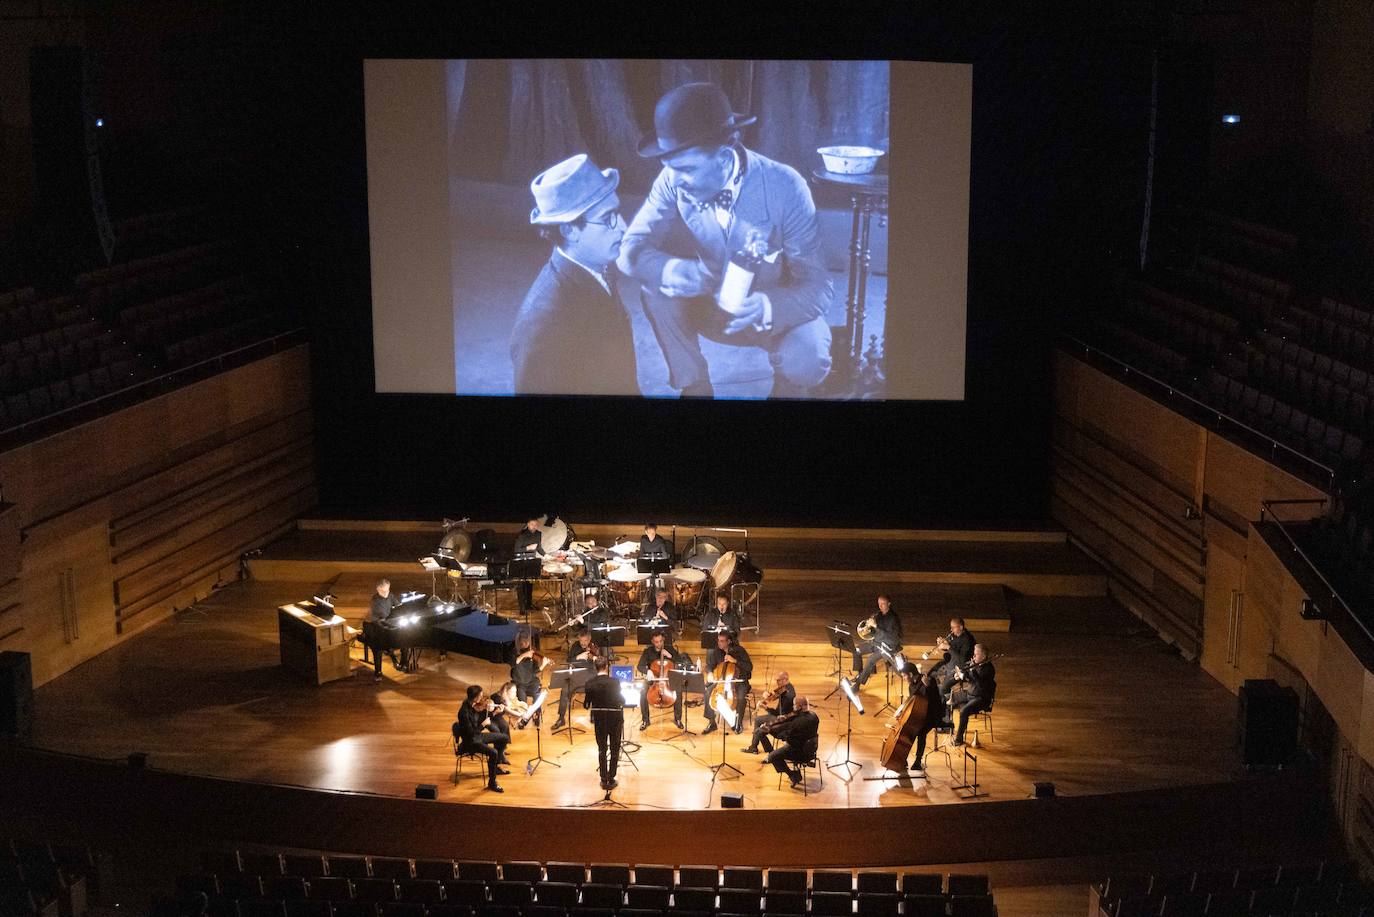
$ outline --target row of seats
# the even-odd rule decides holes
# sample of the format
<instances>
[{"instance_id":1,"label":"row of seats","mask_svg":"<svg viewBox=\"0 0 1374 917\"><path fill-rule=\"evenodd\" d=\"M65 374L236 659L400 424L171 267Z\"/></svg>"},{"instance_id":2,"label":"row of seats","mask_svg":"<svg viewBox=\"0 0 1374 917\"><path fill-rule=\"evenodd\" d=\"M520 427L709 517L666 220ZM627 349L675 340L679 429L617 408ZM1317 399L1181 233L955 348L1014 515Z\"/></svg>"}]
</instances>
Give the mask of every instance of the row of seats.
<instances>
[{"instance_id":1,"label":"row of seats","mask_svg":"<svg viewBox=\"0 0 1374 917\"><path fill-rule=\"evenodd\" d=\"M1093 885L1095 912L1103 917L1237 917L1244 915L1270 915L1278 917L1324 913L1360 913L1374 904L1374 891L1359 882L1353 864L1343 861L1304 863L1235 870L1214 870L1162 875L1114 877Z\"/></svg>"},{"instance_id":2,"label":"row of seats","mask_svg":"<svg viewBox=\"0 0 1374 917\"><path fill-rule=\"evenodd\" d=\"M53 845L8 838L0 842L0 912L10 917L83 917L87 910L88 894L94 887L98 873L92 853L86 847Z\"/></svg>"},{"instance_id":3,"label":"row of seats","mask_svg":"<svg viewBox=\"0 0 1374 917\"><path fill-rule=\"evenodd\" d=\"M206 210L195 208L179 208L171 210L137 215L120 220L113 225L116 251L125 259L135 259L167 250L191 241L206 239L220 231L221 222Z\"/></svg>"},{"instance_id":4,"label":"row of seats","mask_svg":"<svg viewBox=\"0 0 1374 917\"><path fill-rule=\"evenodd\" d=\"M0 402L0 431L7 430L78 406L129 387L146 378L150 374L133 359L115 361L107 366L99 366L66 379L6 396Z\"/></svg>"}]
</instances>

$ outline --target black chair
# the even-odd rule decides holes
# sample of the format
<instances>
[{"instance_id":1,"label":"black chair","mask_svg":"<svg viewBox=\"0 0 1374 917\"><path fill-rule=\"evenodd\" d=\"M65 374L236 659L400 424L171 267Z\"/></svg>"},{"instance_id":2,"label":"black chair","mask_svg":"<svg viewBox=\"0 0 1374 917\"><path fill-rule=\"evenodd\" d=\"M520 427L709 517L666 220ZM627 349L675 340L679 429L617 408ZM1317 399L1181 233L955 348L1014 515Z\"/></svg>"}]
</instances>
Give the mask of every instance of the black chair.
<instances>
[{"instance_id":1,"label":"black chair","mask_svg":"<svg viewBox=\"0 0 1374 917\"><path fill-rule=\"evenodd\" d=\"M664 909L653 909L626 907L620 909L617 913L617 917L662 917L666 913Z\"/></svg>"},{"instance_id":2,"label":"black chair","mask_svg":"<svg viewBox=\"0 0 1374 917\"><path fill-rule=\"evenodd\" d=\"M521 910L522 917L566 917L567 913L567 908L550 905L543 905L537 903L524 906Z\"/></svg>"},{"instance_id":3,"label":"black chair","mask_svg":"<svg viewBox=\"0 0 1374 917\"><path fill-rule=\"evenodd\" d=\"M1249 913L1251 891L1232 890L1211 892L1208 897L1207 913L1208 917L1242 917Z\"/></svg>"},{"instance_id":4,"label":"black chair","mask_svg":"<svg viewBox=\"0 0 1374 917\"><path fill-rule=\"evenodd\" d=\"M720 888L718 910L724 914L744 915L757 915L761 913L761 890L750 888Z\"/></svg>"},{"instance_id":5,"label":"black chair","mask_svg":"<svg viewBox=\"0 0 1374 917\"><path fill-rule=\"evenodd\" d=\"M382 903L379 907L379 917L426 917L426 909L424 903L397 901Z\"/></svg>"},{"instance_id":6,"label":"black chair","mask_svg":"<svg viewBox=\"0 0 1374 917\"><path fill-rule=\"evenodd\" d=\"M692 888L706 888L715 889L719 887L719 871L716 867L698 866L679 866L677 885Z\"/></svg>"},{"instance_id":7,"label":"black chair","mask_svg":"<svg viewBox=\"0 0 1374 917\"><path fill-rule=\"evenodd\" d=\"M273 876L264 878L265 892L271 897L283 900L300 900L308 897L308 889L306 880L302 877L296 876Z\"/></svg>"},{"instance_id":8,"label":"black chair","mask_svg":"<svg viewBox=\"0 0 1374 917\"><path fill-rule=\"evenodd\" d=\"M656 886L642 885L637 882L626 889L627 897L627 907L633 909L667 910L670 905L671 889L664 886Z\"/></svg>"},{"instance_id":9,"label":"black chair","mask_svg":"<svg viewBox=\"0 0 1374 917\"><path fill-rule=\"evenodd\" d=\"M321 878L328 875L323 855L310 855L286 854L281 858L284 865L283 874L301 876L309 879Z\"/></svg>"},{"instance_id":10,"label":"black chair","mask_svg":"<svg viewBox=\"0 0 1374 917\"><path fill-rule=\"evenodd\" d=\"M924 894L910 894L903 897L903 917L946 917L947 900L943 894L936 895Z\"/></svg>"},{"instance_id":11,"label":"black chair","mask_svg":"<svg viewBox=\"0 0 1374 917\"><path fill-rule=\"evenodd\" d=\"M391 857L372 857L370 861L371 873L374 877L392 879L398 881L407 881L414 877L411 861L407 858Z\"/></svg>"},{"instance_id":12,"label":"black chair","mask_svg":"<svg viewBox=\"0 0 1374 917\"><path fill-rule=\"evenodd\" d=\"M1285 913L1293 908L1296 895L1296 886L1274 886L1253 890L1250 909L1252 913L1266 914L1271 913Z\"/></svg>"},{"instance_id":13,"label":"black chair","mask_svg":"<svg viewBox=\"0 0 1374 917\"><path fill-rule=\"evenodd\" d=\"M853 892L853 873L849 871L823 870L817 870L812 873L811 886L812 892L843 893L851 896Z\"/></svg>"},{"instance_id":14,"label":"black chair","mask_svg":"<svg viewBox=\"0 0 1374 917\"><path fill-rule=\"evenodd\" d=\"M708 913L714 913L716 909L716 892L714 888L691 887L677 886L673 892L673 903L672 910L677 911L690 911Z\"/></svg>"},{"instance_id":15,"label":"black chair","mask_svg":"<svg viewBox=\"0 0 1374 917\"><path fill-rule=\"evenodd\" d=\"M1306 885L1317 884L1321 874L1321 862L1314 863L1288 864L1279 867L1276 885Z\"/></svg>"},{"instance_id":16,"label":"black chair","mask_svg":"<svg viewBox=\"0 0 1374 917\"><path fill-rule=\"evenodd\" d=\"M177 877L175 888L179 897L193 897L198 893L204 893L208 899L220 894L220 885L218 877L213 874L188 874ZM23 869L15 862L7 875L0 875L0 885L12 887L25 887Z\"/></svg>"},{"instance_id":17,"label":"black chair","mask_svg":"<svg viewBox=\"0 0 1374 917\"><path fill-rule=\"evenodd\" d=\"M617 885L623 888L631 883L631 871L629 865L603 864L592 864L589 868L589 882L606 885Z\"/></svg>"},{"instance_id":18,"label":"black chair","mask_svg":"<svg viewBox=\"0 0 1374 917\"><path fill-rule=\"evenodd\" d=\"M473 917L474 911L470 908L462 905L446 904L434 905L427 908L427 913L428 917Z\"/></svg>"},{"instance_id":19,"label":"black chair","mask_svg":"<svg viewBox=\"0 0 1374 917\"><path fill-rule=\"evenodd\" d=\"M817 917L849 917L853 912L853 898L851 894L843 892L823 891L819 892L813 891L811 897L811 913Z\"/></svg>"},{"instance_id":20,"label":"black chair","mask_svg":"<svg viewBox=\"0 0 1374 917\"><path fill-rule=\"evenodd\" d=\"M331 901L315 899L293 899L285 901L285 906L287 917L332 917L333 912Z\"/></svg>"},{"instance_id":21,"label":"black chair","mask_svg":"<svg viewBox=\"0 0 1374 917\"><path fill-rule=\"evenodd\" d=\"M1202 917L1207 913L1208 895L1204 893L1189 893L1166 895L1161 901L1159 912L1159 917Z\"/></svg>"},{"instance_id":22,"label":"black chair","mask_svg":"<svg viewBox=\"0 0 1374 917\"><path fill-rule=\"evenodd\" d=\"M1217 870L1199 871L1194 874L1191 891L1204 893L1225 892L1234 889L1235 881L1235 869L1229 870Z\"/></svg>"},{"instance_id":23,"label":"black chair","mask_svg":"<svg viewBox=\"0 0 1374 917\"><path fill-rule=\"evenodd\" d=\"M943 875L936 873L904 873L900 879L900 888L903 895L943 895Z\"/></svg>"},{"instance_id":24,"label":"black chair","mask_svg":"<svg viewBox=\"0 0 1374 917\"><path fill-rule=\"evenodd\" d=\"M265 893L262 879L259 875L243 874L231 874L219 878L219 884L220 894L226 897L241 899L246 899L264 897Z\"/></svg>"},{"instance_id":25,"label":"black chair","mask_svg":"<svg viewBox=\"0 0 1374 917\"><path fill-rule=\"evenodd\" d=\"M485 883L478 880L457 879L442 883L445 903L452 905L459 905L475 909L479 908L487 904L487 887Z\"/></svg>"},{"instance_id":26,"label":"black chair","mask_svg":"<svg viewBox=\"0 0 1374 917\"><path fill-rule=\"evenodd\" d=\"M476 910L477 917L521 917L521 912L519 907L508 905L499 905L491 903L484 905Z\"/></svg>"},{"instance_id":27,"label":"black chair","mask_svg":"<svg viewBox=\"0 0 1374 917\"><path fill-rule=\"evenodd\" d=\"M671 888L676 884L674 867L659 865L635 865L633 872L633 884Z\"/></svg>"},{"instance_id":28,"label":"black chair","mask_svg":"<svg viewBox=\"0 0 1374 917\"><path fill-rule=\"evenodd\" d=\"M532 884L541 882L544 878L543 869L541 863L530 861L505 862L501 866L501 874L503 879L507 880L528 882Z\"/></svg>"},{"instance_id":29,"label":"black chair","mask_svg":"<svg viewBox=\"0 0 1374 917\"><path fill-rule=\"evenodd\" d=\"M353 900L332 902L331 906L333 917L376 917L374 905Z\"/></svg>"},{"instance_id":30,"label":"black chair","mask_svg":"<svg viewBox=\"0 0 1374 917\"><path fill-rule=\"evenodd\" d=\"M203 871L208 874L223 874L243 871L237 850L210 850L202 852L201 861Z\"/></svg>"},{"instance_id":31,"label":"black chair","mask_svg":"<svg viewBox=\"0 0 1374 917\"><path fill-rule=\"evenodd\" d=\"M329 856L326 862L328 875L332 876L358 879L367 878L370 874L366 858L361 856Z\"/></svg>"},{"instance_id":32,"label":"black chair","mask_svg":"<svg viewBox=\"0 0 1374 917\"><path fill-rule=\"evenodd\" d=\"M239 900L239 909L240 917L286 917L285 901L267 898L257 898Z\"/></svg>"},{"instance_id":33,"label":"black chair","mask_svg":"<svg viewBox=\"0 0 1374 917\"><path fill-rule=\"evenodd\" d=\"M569 883L579 886L586 882L586 868L584 864L563 862L548 862L545 866L545 876L547 881Z\"/></svg>"},{"instance_id":34,"label":"black chair","mask_svg":"<svg viewBox=\"0 0 1374 917\"><path fill-rule=\"evenodd\" d=\"M354 888L354 897L358 900L370 903L377 904L388 901L395 901L399 899L397 885L394 880L388 879L365 878L353 880Z\"/></svg>"},{"instance_id":35,"label":"black chair","mask_svg":"<svg viewBox=\"0 0 1374 917\"><path fill-rule=\"evenodd\" d=\"M859 871L857 875L857 890L860 894L865 893L872 893L895 894L898 890L898 875L893 872L867 872Z\"/></svg>"},{"instance_id":36,"label":"black chair","mask_svg":"<svg viewBox=\"0 0 1374 917\"><path fill-rule=\"evenodd\" d=\"M764 873L762 869L753 867L725 867L723 871L723 878L721 888L762 890L764 886Z\"/></svg>"},{"instance_id":37,"label":"black chair","mask_svg":"<svg viewBox=\"0 0 1374 917\"><path fill-rule=\"evenodd\" d=\"M769 869L767 873L767 887L769 891L785 891L806 892L809 888L809 878L806 870Z\"/></svg>"},{"instance_id":38,"label":"black chair","mask_svg":"<svg viewBox=\"0 0 1374 917\"><path fill-rule=\"evenodd\" d=\"M617 909L624 905L624 890L620 885L616 885L588 882L581 887L581 908L600 908Z\"/></svg>"},{"instance_id":39,"label":"black chair","mask_svg":"<svg viewBox=\"0 0 1374 917\"><path fill-rule=\"evenodd\" d=\"M431 905L439 904L445 902L442 884L438 880L426 879L407 879L399 882L399 892L401 901Z\"/></svg>"},{"instance_id":40,"label":"black chair","mask_svg":"<svg viewBox=\"0 0 1374 917\"><path fill-rule=\"evenodd\" d=\"M540 905L554 906L566 909L577 906L580 900L577 886L570 883L552 882L539 882L533 885L536 900Z\"/></svg>"},{"instance_id":41,"label":"black chair","mask_svg":"<svg viewBox=\"0 0 1374 917\"><path fill-rule=\"evenodd\" d=\"M807 900L805 891L779 890L770 887L765 894L764 912L772 914L793 914L800 915L806 913L806 904Z\"/></svg>"},{"instance_id":42,"label":"black chair","mask_svg":"<svg viewBox=\"0 0 1374 917\"><path fill-rule=\"evenodd\" d=\"M526 882L508 881L495 881L488 884L492 904L499 906L511 906L522 908L532 903L534 899L532 885ZM463 869L460 863L460 876Z\"/></svg>"},{"instance_id":43,"label":"black chair","mask_svg":"<svg viewBox=\"0 0 1374 917\"><path fill-rule=\"evenodd\" d=\"M498 864L493 861L458 861L457 866L457 874L459 879L478 880L491 884L500 880Z\"/></svg>"},{"instance_id":44,"label":"black chair","mask_svg":"<svg viewBox=\"0 0 1374 917\"><path fill-rule=\"evenodd\" d=\"M989 881L986 874L964 874L950 873L947 878L947 894L951 896L958 895L972 896L989 894Z\"/></svg>"},{"instance_id":45,"label":"black chair","mask_svg":"<svg viewBox=\"0 0 1374 917\"><path fill-rule=\"evenodd\" d=\"M351 900L353 895L351 883L349 879L338 877L333 878L325 877L320 877L308 881L309 897L337 902Z\"/></svg>"},{"instance_id":46,"label":"black chair","mask_svg":"<svg viewBox=\"0 0 1374 917\"><path fill-rule=\"evenodd\" d=\"M991 895L958 895L950 897L950 917L997 917L997 910Z\"/></svg>"},{"instance_id":47,"label":"black chair","mask_svg":"<svg viewBox=\"0 0 1374 917\"><path fill-rule=\"evenodd\" d=\"M616 917L616 909L592 907L580 906L569 911L570 917Z\"/></svg>"},{"instance_id":48,"label":"black chair","mask_svg":"<svg viewBox=\"0 0 1374 917\"><path fill-rule=\"evenodd\" d=\"M431 879L446 882L457 878L456 865L453 860L433 859L415 859L414 864L414 874L417 879Z\"/></svg>"},{"instance_id":49,"label":"black chair","mask_svg":"<svg viewBox=\"0 0 1374 917\"><path fill-rule=\"evenodd\" d=\"M857 913L862 917L894 917L898 914L900 897L894 892L861 892L857 895Z\"/></svg>"}]
</instances>

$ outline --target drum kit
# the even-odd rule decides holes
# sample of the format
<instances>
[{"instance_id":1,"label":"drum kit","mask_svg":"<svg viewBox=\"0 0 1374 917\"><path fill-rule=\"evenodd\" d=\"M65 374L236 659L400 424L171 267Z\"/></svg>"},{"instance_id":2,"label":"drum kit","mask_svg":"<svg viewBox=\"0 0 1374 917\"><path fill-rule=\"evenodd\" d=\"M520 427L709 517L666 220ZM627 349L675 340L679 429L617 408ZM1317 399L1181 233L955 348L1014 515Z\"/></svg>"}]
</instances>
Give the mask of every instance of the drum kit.
<instances>
[{"instance_id":1,"label":"drum kit","mask_svg":"<svg viewBox=\"0 0 1374 917\"><path fill-rule=\"evenodd\" d=\"M638 621L644 608L653 603L654 574L639 571L637 542L625 540L608 547L577 541L574 529L556 515L543 516L538 527L543 555L537 575L530 578L536 603L549 605L548 624L554 629L582 610L582 596L597 590L613 614ZM657 578L682 619L699 619L715 593L724 592L740 604L751 600L757 608L758 587L763 571L751 561L749 554L730 549L719 539L704 534L688 538L673 567ZM456 594L460 581L481 583L504 578L496 531L489 529L468 530L468 520L443 520L444 535L433 559L448 572Z\"/></svg>"}]
</instances>

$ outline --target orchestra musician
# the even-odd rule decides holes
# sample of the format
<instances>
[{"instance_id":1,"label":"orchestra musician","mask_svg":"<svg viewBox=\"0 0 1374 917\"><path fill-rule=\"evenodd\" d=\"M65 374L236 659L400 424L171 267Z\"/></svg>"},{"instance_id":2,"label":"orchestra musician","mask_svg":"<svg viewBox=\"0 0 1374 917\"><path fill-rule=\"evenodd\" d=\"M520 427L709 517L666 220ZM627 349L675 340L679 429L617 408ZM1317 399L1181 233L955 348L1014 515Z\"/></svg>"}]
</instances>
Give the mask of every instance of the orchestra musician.
<instances>
[{"instance_id":1,"label":"orchestra musician","mask_svg":"<svg viewBox=\"0 0 1374 917\"><path fill-rule=\"evenodd\" d=\"M913 666L906 669L909 685L909 693L924 695L927 700L927 712L924 720L919 727L915 744L915 756L912 770L915 776L923 776L924 772L923 766L927 733L944 725L946 709L938 688L938 682L928 673L920 673L917 667Z\"/></svg>"},{"instance_id":2,"label":"orchestra musician","mask_svg":"<svg viewBox=\"0 0 1374 917\"><path fill-rule=\"evenodd\" d=\"M781 717L793 712L796 693L795 687L790 683L789 673L781 670L775 677L775 687L756 707L751 743L742 749L745 753L758 754L761 739L767 734L766 726Z\"/></svg>"},{"instance_id":3,"label":"orchestra musician","mask_svg":"<svg viewBox=\"0 0 1374 917\"><path fill-rule=\"evenodd\" d=\"M741 623L739 615L731 607L729 595L724 592L717 592L715 599L715 607L707 612L702 619L701 630L705 633L724 631L733 639L737 639L741 630Z\"/></svg>"},{"instance_id":4,"label":"orchestra musician","mask_svg":"<svg viewBox=\"0 0 1374 917\"><path fill-rule=\"evenodd\" d=\"M505 748L511 738L492 725L493 710L500 710L487 704L485 694L481 686L473 684L467 688L465 700L459 709L452 730L459 752L485 755L488 761L488 789L499 793L503 791L496 781L498 775L504 776L510 773L499 766L508 763L505 754Z\"/></svg>"},{"instance_id":5,"label":"orchestra musician","mask_svg":"<svg viewBox=\"0 0 1374 917\"><path fill-rule=\"evenodd\" d=\"M639 625L653 625L666 626L663 632L669 644L673 642L672 638L677 622L677 611L675 607L669 600L669 594L666 589L660 588L655 591L654 598L654 604L646 610Z\"/></svg>"},{"instance_id":6,"label":"orchestra musician","mask_svg":"<svg viewBox=\"0 0 1374 917\"><path fill-rule=\"evenodd\" d=\"M609 676L609 662L605 657L597 656L594 661L596 674L586 683L584 691L584 708L589 708L598 750L598 765L602 790L609 790L617 786L616 774L623 733L623 698L620 681Z\"/></svg>"},{"instance_id":7,"label":"orchestra musician","mask_svg":"<svg viewBox=\"0 0 1374 917\"><path fill-rule=\"evenodd\" d=\"M370 650L374 668L374 682L381 682L382 662L382 652L379 648L384 644L382 625L390 616L393 610L401 604L398 597L391 595L391 582L383 577L376 584L368 613L363 622L363 641L365 650ZM395 650L390 650L389 655L394 666L399 670L401 666Z\"/></svg>"},{"instance_id":8,"label":"orchestra musician","mask_svg":"<svg viewBox=\"0 0 1374 917\"><path fill-rule=\"evenodd\" d=\"M990 709L996 692L995 667L981 644L975 644L972 657L966 665L956 669L951 678L965 685L965 692L955 695L951 707L951 714L958 712L956 731L952 743L955 747L962 745L969 718L974 714Z\"/></svg>"},{"instance_id":9,"label":"orchestra musician","mask_svg":"<svg viewBox=\"0 0 1374 917\"><path fill-rule=\"evenodd\" d=\"M644 525L643 534L639 543L639 558L650 560L660 560L668 558L670 554L668 542L657 534L657 526L653 523Z\"/></svg>"},{"instance_id":10,"label":"orchestra musician","mask_svg":"<svg viewBox=\"0 0 1374 917\"><path fill-rule=\"evenodd\" d=\"M529 711L530 705L519 696L519 690L515 681L506 681L492 696L492 701L505 709L500 718L506 723L506 728L502 730L506 735L510 734L509 725L511 718L515 718L517 728L522 729L527 725L525 719Z\"/></svg>"},{"instance_id":11,"label":"orchestra musician","mask_svg":"<svg viewBox=\"0 0 1374 917\"><path fill-rule=\"evenodd\" d=\"M691 664L687 655L677 650L668 642L664 633L655 633L651 640L651 644L643 649L635 669L641 676L651 677L650 664L657 659L664 659L671 667L686 668ZM674 725L679 729L685 729L683 721L684 700L683 691L678 689L673 706ZM650 709L648 695L648 685L646 684L640 698L641 722L641 729L647 729L650 724Z\"/></svg>"},{"instance_id":12,"label":"orchestra musician","mask_svg":"<svg viewBox=\"0 0 1374 917\"><path fill-rule=\"evenodd\" d=\"M510 668L511 681L515 687L515 695L521 702L527 702L536 698L542 689L541 676L542 670L551 664L551 660L541 655L534 647L532 632L529 627L523 625L518 628L516 638L515 659Z\"/></svg>"},{"instance_id":13,"label":"orchestra musician","mask_svg":"<svg viewBox=\"0 0 1374 917\"><path fill-rule=\"evenodd\" d=\"M571 667L592 669L595 658L600 655L600 650L592 641L590 631L584 627L578 630L576 641L568 648L567 661ZM584 689L580 688L565 689L560 692L557 720L552 728L555 732L564 727L571 701L571 694Z\"/></svg>"},{"instance_id":14,"label":"orchestra musician","mask_svg":"<svg viewBox=\"0 0 1374 917\"><path fill-rule=\"evenodd\" d=\"M609 611L599 605L599 598L595 590L590 590L584 597L584 610L571 618L572 623L588 629L599 626L605 626L609 621Z\"/></svg>"},{"instance_id":15,"label":"orchestra musician","mask_svg":"<svg viewBox=\"0 0 1374 917\"><path fill-rule=\"evenodd\" d=\"M957 668L966 664L971 658L977 641L973 634L968 631L962 617L955 616L950 619L950 632L948 636L937 640L936 651L943 653L943 662L931 669L931 674L939 679L941 693L947 699L955 681L954 674Z\"/></svg>"},{"instance_id":16,"label":"orchestra musician","mask_svg":"<svg viewBox=\"0 0 1374 917\"><path fill-rule=\"evenodd\" d=\"M871 676L880 662L887 658L878 648L878 644L884 645L889 653L894 654L901 650L902 630L901 618L892 607L889 595L882 594L877 597L877 612L872 619L876 631L868 642L871 653L866 662L857 646L853 654L853 668L861 672L852 684L855 689L861 688Z\"/></svg>"},{"instance_id":17,"label":"orchestra musician","mask_svg":"<svg viewBox=\"0 0 1374 917\"><path fill-rule=\"evenodd\" d=\"M792 787L798 786L803 778L797 765L811 760L817 755L819 723L817 715L809 709L809 701L805 696L796 697L794 712L778 717L765 726L760 741L767 753L763 762L771 765L780 773L787 773ZM774 749L773 740L781 743Z\"/></svg>"},{"instance_id":18,"label":"orchestra musician","mask_svg":"<svg viewBox=\"0 0 1374 917\"><path fill-rule=\"evenodd\" d=\"M727 632L717 633L717 646L708 652L706 659L707 684L713 683L712 672L723 662L734 663L736 682L730 685L734 697L735 717L735 730L737 734L742 732L749 688L749 680L752 673L752 662L747 651L732 638ZM708 725L703 731L702 735L712 733L717 727L715 710L707 702L705 711L705 715Z\"/></svg>"},{"instance_id":19,"label":"orchestra musician","mask_svg":"<svg viewBox=\"0 0 1374 917\"><path fill-rule=\"evenodd\" d=\"M527 520L525 527L516 535L514 543L514 557L519 559L545 555L542 545L542 534L538 529L545 519L541 515ZM515 590L521 614L527 614L533 607L533 584L526 579L515 583Z\"/></svg>"}]
</instances>

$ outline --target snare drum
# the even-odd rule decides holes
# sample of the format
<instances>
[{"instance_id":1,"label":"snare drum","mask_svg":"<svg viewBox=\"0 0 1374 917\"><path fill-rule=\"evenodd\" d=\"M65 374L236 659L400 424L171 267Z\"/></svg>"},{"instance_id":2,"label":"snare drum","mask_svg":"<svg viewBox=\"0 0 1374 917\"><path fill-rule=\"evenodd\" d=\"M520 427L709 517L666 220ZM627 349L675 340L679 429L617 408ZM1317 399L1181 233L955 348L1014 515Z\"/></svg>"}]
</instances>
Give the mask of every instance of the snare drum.
<instances>
[{"instance_id":1,"label":"snare drum","mask_svg":"<svg viewBox=\"0 0 1374 917\"><path fill-rule=\"evenodd\" d=\"M663 577L663 583L670 596L670 600L678 610L679 615L693 611L697 606L705 587L707 575L704 571L686 566L679 566Z\"/></svg>"},{"instance_id":2,"label":"snare drum","mask_svg":"<svg viewBox=\"0 0 1374 917\"><path fill-rule=\"evenodd\" d=\"M623 608L639 607L644 601L650 574L637 572L633 564L623 564L609 573L608 587L612 600Z\"/></svg>"}]
</instances>

